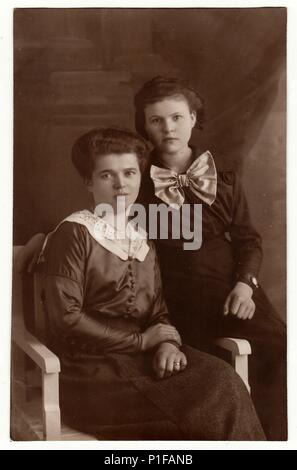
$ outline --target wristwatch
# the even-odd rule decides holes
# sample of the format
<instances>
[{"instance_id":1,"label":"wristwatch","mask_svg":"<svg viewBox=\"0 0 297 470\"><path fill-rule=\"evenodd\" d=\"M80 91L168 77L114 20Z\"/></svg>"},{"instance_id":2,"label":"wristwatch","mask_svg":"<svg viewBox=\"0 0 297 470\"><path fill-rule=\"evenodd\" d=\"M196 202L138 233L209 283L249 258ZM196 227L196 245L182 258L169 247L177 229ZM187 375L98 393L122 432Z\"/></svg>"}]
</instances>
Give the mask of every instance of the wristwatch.
<instances>
[{"instance_id":1,"label":"wristwatch","mask_svg":"<svg viewBox=\"0 0 297 470\"><path fill-rule=\"evenodd\" d=\"M253 290L254 292L259 286L258 281L256 277L252 274L248 273L247 274L239 275L237 277L237 282L241 282L245 283L250 286Z\"/></svg>"}]
</instances>

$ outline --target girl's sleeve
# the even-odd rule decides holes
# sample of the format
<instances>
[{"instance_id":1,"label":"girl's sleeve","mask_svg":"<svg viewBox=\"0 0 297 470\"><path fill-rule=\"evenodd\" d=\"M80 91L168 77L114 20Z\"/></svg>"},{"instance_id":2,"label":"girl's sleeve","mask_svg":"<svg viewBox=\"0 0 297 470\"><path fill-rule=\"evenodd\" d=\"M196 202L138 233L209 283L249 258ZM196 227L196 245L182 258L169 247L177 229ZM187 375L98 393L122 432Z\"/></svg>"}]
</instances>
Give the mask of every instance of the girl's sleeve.
<instances>
[{"instance_id":1,"label":"girl's sleeve","mask_svg":"<svg viewBox=\"0 0 297 470\"><path fill-rule=\"evenodd\" d=\"M236 268L236 273L237 277L243 277L249 275L258 276L262 260L262 248L261 237L252 224L249 212L248 204L246 198L242 185L237 175L234 174L234 184L233 189L234 193L233 202L233 222L230 229L231 241L235 251L237 265Z\"/></svg>"},{"instance_id":2,"label":"girl's sleeve","mask_svg":"<svg viewBox=\"0 0 297 470\"><path fill-rule=\"evenodd\" d=\"M84 307L85 263L87 255L87 244L83 226L66 222L53 234L46 249L45 256L46 263L45 268L44 286L45 302L51 334L57 344L66 344L77 349L93 352L97 351L127 353L137 352L141 350L141 335L137 333L124 332L108 325L108 319L103 318L99 320L88 314Z\"/></svg>"}]
</instances>

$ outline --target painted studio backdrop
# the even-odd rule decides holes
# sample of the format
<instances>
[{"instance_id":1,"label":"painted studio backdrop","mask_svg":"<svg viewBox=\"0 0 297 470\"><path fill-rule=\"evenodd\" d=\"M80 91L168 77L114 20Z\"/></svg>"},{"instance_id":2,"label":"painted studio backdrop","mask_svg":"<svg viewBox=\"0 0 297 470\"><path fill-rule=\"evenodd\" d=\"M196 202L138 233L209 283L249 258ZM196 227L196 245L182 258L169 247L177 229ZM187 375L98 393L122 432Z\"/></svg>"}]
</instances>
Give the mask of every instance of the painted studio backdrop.
<instances>
[{"instance_id":1,"label":"painted studio backdrop","mask_svg":"<svg viewBox=\"0 0 297 470\"><path fill-rule=\"evenodd\" d=\"M15 9L14 18L14 62L15 66L14 131L14 244L24 244L34 233L50 231L62 218L84 207L88 196L82 201L81 180L71 165L70 150L75 138L91 128L103 125L121 125L133 128L133 94L144 81L156 75L178 76L188 79L206 100L207 120L203 131L197 131L195 137L201 149L213 152L219 169L237 169L242 176L255 226L263 236L264 259L260 280L278 311L285 316L285 283L286 273L285 220L286 84L286 8L198 9L26 9Z\"/></svg>"}]
</instances>

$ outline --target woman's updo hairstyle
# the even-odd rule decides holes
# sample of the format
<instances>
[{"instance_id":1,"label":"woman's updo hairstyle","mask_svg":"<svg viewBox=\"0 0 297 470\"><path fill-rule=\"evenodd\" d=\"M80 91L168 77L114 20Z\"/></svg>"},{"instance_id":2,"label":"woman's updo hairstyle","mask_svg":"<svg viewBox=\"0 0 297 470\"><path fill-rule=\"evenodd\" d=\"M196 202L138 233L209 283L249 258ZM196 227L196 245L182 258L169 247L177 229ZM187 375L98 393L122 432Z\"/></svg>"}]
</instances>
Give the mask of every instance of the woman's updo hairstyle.
<instances>
[{"instance_id":1,"label":"woman's updo hairstyle","mask_svg":"<svg viewBox=\"0 0 297 470\"><path fill-rule=\"evenodd\" d=\"M145 169L149 156L149 148L147 142L139 135L127 129L113 127L111 128L95 128L84 134L76 140L73 146L71 155L73 164L84 181L91 179L95 164L95 159L99 156L105 156L111 154L136 153L141 173Z\"/></svg>"},{"instance_id":2,"label":"woman's updo hairstyle","mask_svg":"<svg viewBox=\"0 0 297 470\"><path fill-rule=\"evenodd\" d=\"M145 128L145 116L144 112L146 105L154 103L164 100L165 98L182 96L187 102L191 112L196 111L196 122L195 127L202 130L205 119L204 103L202 98L186 81L175 78L170 78L159 76L157 76L144 84L140 90L136 94L134 98L135 114L135 127L137 132L147 139L147 134Z\"/></svg>"}]
</instances>

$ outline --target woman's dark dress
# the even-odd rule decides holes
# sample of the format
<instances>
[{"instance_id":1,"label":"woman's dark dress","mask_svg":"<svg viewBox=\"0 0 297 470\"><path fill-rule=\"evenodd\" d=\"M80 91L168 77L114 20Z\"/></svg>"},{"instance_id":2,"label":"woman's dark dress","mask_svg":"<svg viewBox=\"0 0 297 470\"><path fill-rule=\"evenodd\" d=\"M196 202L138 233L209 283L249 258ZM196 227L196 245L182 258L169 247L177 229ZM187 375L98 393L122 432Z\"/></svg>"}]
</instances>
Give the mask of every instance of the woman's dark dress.
<instances>
[{"instance_id":1,"label":"woman's dark dress","mask_svg":"<svg viewBox=\"0 0 297 470\"><path fill-rule=\"evenodd\" d=\"M102 439L180 439L215 440L263 440L264 435L249 396L241 380L229 365L219 359L185 346L188 363L186 370L170 378L159 380L154 378L151 365L153 354L140 352L141 341L139 332L156 323L169 323L167 310L162 295L160 276L153 246L143 262L133 259L125 261L101 246L89 233L85 226L71 222L64 222L52 235L45 250L44 279L45 304L49 322L49 343L61 359L61 376L60 385L61 407L64 420L76 428L95 435Z\"/></svg>"},{"instance_id":2,"label":"woman's dark dress","mask_svg":"<svg viewBox=\"0 0 297 470\"><path fill-rule=\"evenodd\" d=\"M286 340L285 325L276 312L260 287L254 292L253 299L256 305L256 311L252 320L241 320L232 315L223 316L223 304L236 283L237 276L251 274L257 277L262 259L261 238L251 224L247 202L241 185L235 172L218 172L217 193L214 203L210 206L193 194L189 188L184 187L185 199L184 204L190 204L192 209L194 204L202 204L202 247L194 251L184 251L182 245L185 240L161 239L156 240L157 249L162 275L165 296L172 320L186 342L202 350L208 351L211 338L225 336L249 339L252 347L252 355L249 361L249 369L253 400L268 439L277 440L285 440L287 435L286 406ZM154 184L150 177L148 168L143 180L139 201L146 205L165 203L154 195ZM160 167L157 156L153 154L151 163Z\"/></svg>"}]
</instances>

